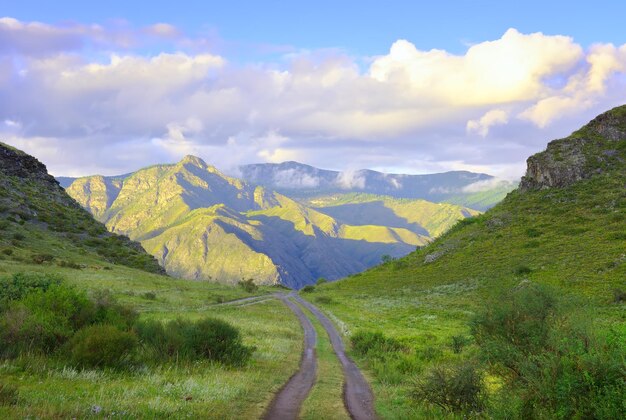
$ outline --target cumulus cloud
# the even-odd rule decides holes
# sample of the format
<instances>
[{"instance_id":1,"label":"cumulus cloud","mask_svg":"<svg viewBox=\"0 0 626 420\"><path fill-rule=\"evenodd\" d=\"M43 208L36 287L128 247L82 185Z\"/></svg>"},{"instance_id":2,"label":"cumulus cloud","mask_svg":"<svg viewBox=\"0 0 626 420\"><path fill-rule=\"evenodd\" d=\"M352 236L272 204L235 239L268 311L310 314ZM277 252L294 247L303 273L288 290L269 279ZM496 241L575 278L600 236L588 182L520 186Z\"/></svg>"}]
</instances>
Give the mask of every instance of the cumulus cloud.
<instances>
[{"instance_id":1,"label":"cumulus cloud","mask_svg":"<svg viewBox=\"0 0 626 420\"><path fill-rule=\"evenodd\" d=\"M141 165L179 158L190 152L222 167L261 161L299 160L321 167L338 168L357 167L417 173L451 170L472 170L506 176L520 175L527 156L542 149L549 139L568 134L600 111L622 102L626 91L626 45L597 44L585 49L566 36L537 33L525 34L510 28L501 38L471 45L462 55L440 50L421 51L408 40L395 41L388 52L372 59L364 70L361 59L336 50L291 54L276 62L245 64L230 63L226 55L197 48L204 40L190 38L166 22L140 28L76 24L63 26L1 18L0 29L0 121L13 121L20 125L0 124L0 136L43 158L55 173L88 173L94 168L109 173L130 171ZM170 43L161 53L153 54L137 48L146 37ZM365 180L355 171L344 171L337 180L341 185L358 186ZM62 152L67 144L77 155ZM467 141L489 136L489 141ZM304 178L296 182L314 183Z\"/></svg>"},{"instance_id":2,"label":"cumulus cloud","mask_svg":"<svg viewBox=\"0 0 626 420\"><path fill-rule=\"evenodd\" d=\"M494 109L496 110L491 110L484 114L480 119L468 121L466 127L467 131L476 133L483 137L486 137L491 127L497 125L506 124L509 118L507 112L503 110L499 109Z\"/></svg>"}]
</instances>

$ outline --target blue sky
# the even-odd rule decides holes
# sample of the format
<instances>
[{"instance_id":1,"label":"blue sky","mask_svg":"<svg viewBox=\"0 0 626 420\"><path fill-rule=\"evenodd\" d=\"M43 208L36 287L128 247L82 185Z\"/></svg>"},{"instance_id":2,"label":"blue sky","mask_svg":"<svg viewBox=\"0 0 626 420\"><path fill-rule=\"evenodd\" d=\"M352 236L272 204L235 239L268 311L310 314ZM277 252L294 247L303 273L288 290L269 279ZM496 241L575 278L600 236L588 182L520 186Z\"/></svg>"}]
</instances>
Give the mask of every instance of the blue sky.
<instances>
[{"instance_id":1,"label":"blue sky","mask_svg":"<svg viewBox=\"0 0 626 420\"><path fill-rule=\"evenodd\" d=\"M422 49L440 48L453 52L461 52L467 44L497 38L509 28L513 27L524 33L539 32L550 34L567 34L583 46L596 42L612 42L618 44L626 43L626 33L623 29L626 3L619 1L574 2L570 1L390 1L332 1L324 0L304 2L268 1L189 1L145 2L114 0L95 2L56 0L52 6L49 2L21 0L4 2L1 9L4 15L27 21L36 20L52 23L71 21L86 23L100 23L121 19L140 26L164 21L177 26L192 34L213 33L231 42L289 45L307 49L342 48L359 55L373 55L385 50L397 38L406 38Z\"/></svg>"},{"instance_id":2,"label":"blue sky","mask_svg":"<svg viewBox=\"0 0 626 420\"><path fill-rule=\"evenodd\" d=\"M626 33L623 29L625 2L594 2L582 7L572 2L441 1L437 2L324 1L308 2L133 2L129 1L85 2L74 1L36 2L26 0L6 2L0 6L0 96L0 138L41 158L55 175L120 174L152 163L175 161L189 152L230 171L241 163L295 160L340 171L367 168L397 172L420 173L462 169L485 172L508 178L519 178L525 167L525 159L552 139L565 136L602 111L626 102Z\"/></svg>"}]
</instances>

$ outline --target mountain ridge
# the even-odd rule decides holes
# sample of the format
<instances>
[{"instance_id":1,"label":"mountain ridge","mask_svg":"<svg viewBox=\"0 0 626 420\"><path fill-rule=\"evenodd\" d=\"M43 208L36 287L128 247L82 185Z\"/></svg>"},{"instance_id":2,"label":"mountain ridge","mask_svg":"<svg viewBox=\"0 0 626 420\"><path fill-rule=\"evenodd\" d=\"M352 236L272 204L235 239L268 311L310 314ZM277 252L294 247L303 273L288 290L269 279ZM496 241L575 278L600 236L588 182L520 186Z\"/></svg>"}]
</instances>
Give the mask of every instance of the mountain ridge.
<instances>
[{"instance_id":1,"label":"mountain ridge","mask_svg":"<svg viewBox=\"0 0 626 420\"><path fill-rule=\"evenodd\" d=\"M189 155L176 164L154 165L137 171L122 180L99 176L78 178L66 190L111 231L126 234L142 243L149 253L155 256L170 274L181 277L235 282L243 278L251 278L260 283L283 283L296 288L313 283L320 277L332 280L363 270L379 262L384 254L397 257L429 242L432 238L461 218L479 214L473 210L450 204L432 204L446 211L449 217L438 222L442 229L423 228L419 223L389 226L380 226L370 223L352 224L338 221L321 208L317 209L267 188L225 175L198 157ZM425 202L414 208L418 211L427 207Z\"/></svg>"}]
</instances>

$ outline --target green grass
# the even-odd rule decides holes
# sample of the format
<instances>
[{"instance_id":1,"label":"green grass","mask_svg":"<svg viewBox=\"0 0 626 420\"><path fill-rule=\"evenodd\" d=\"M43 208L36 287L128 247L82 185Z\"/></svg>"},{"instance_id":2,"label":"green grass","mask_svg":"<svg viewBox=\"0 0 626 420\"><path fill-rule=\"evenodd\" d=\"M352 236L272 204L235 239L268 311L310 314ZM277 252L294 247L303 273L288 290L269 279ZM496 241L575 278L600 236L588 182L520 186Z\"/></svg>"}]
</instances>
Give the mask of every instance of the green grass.
<instances>
[{"instance_id":1,"label":"green grass","mask_svg":"<svg viewBox=\"0 0 626 420\"><path fill-rule=\"evenodd\" d=\"M330 419L334 420L345 419L349 419L350 417L345 408L342 396L343 394L343 373L341 365L334 352L328 336L325 330L315 316L305 308L300 305L303 311L311 321L317 333L317 346L316 351L318 367L316 383L303 405L300 416L303 420Z\"/></svg>"},{"instance_id":2,"label":"green grass","mask_svg":"<svg viewBox=\"0 0 626 420\"><path fill-rule=\"evenodd\" d=\"M112 270L87 269L77 270L41 265L31 265L5 260L0 262L0 274L22 271L59 272L69 282L89 290L111 289L121 302L131 304L140 310L141 317L165 320L180 318L194 319L209 316L225 320L237 327L241 332L244 344L257 347L250 363L243 368L229 368L216 363L202 362L175 362L140 367L128 372L101 370L79 370L51 359L29 356L0 362L0 376L3 382L17 386L19 398L16 406L0 406L0 418L49 417L71 418L89 416L94 405L102 408L101 415L131 418L180 417L225 418L252 418L261 416L275 393L297 368L302 348L302 334L297 318L281 303L274 300L248 306L216 305L216 296L220 297L225 301L273 292L275 288L262 286L256 293L250 294L239 288L204 282L185 281L139 271L123 266L114 266ZM145 297L146 292L153 292L157 298Z\"/></svg>"},{"instance_id":3,"label":"green grass","mask_svg":"<svg viewBox=\"0 0 626 420\"><path fill-rule=\"evenodd\" d=\"M614 289L626 290L626 249L620 235L625 230L626 202L626 174L611 171L563 189L511 193L505 201L485 214L462 222L432 244L405 257L337 282L318 285L315 292L303 296L319 305L344 329L346 337L358 329L380 331L407 344L410 350L405 356L415 365L405 371L394 366L400 361L354 356L359 365L371 373L375 379L373 384L378 412L385 418L401 418L434 415L431 408L412 403L410 396L413 378L432 366L457 358L450 348L452 337L459 334L469 335L468 322L477 311L509 289L525 280L553 286L567 299L589 308L598 327L604 329L613 328L626 333L626 315L623 304L614 303ZM315 299L320 296L330 297L331 303ZM475 351L471 344L463 352Z\"/></svg>"}]
</instances>

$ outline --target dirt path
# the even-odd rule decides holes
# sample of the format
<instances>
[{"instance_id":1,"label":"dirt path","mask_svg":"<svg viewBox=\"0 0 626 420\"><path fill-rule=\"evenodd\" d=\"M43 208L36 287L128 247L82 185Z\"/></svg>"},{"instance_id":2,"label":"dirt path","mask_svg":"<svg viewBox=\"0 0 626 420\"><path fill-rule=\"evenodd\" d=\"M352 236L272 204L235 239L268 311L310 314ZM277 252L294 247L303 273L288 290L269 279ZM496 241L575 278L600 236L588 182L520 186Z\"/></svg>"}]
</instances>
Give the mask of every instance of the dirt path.
<instances>
[{"instance_id":1,"label":"dirt path","mask_svg":"<svg viewBox=\"0 0 626 420\"><path fill-rule=\"evenodd\" d=\"M371 388L358 368L350 358L345 353L345 348L342 339L331 321L312 304L311 304L295 294L294 299L314 314L327 332L334 350L343 367L344 375L344 401L347 409L352 418L356 420L367 420L376 419L373 403L374 400Z\"/></svg>"},{"instance_id":2,"label":"dirt path","mask_svg":"<svg viewBox=\"0 0 626 420\"><path fill-rule=\"evenodd\" d=\"M308 395L316 380L317 364L315 349L317 339L315 330L310 320L303 312L298 305L289 300L288 296L283 295L275 296L281 299L297 316L304 330L304 347L299 369L275 396L266 413L264 418L270 420L289 420L298 418L302 404Z\"/></svg>"}]
</instances>

